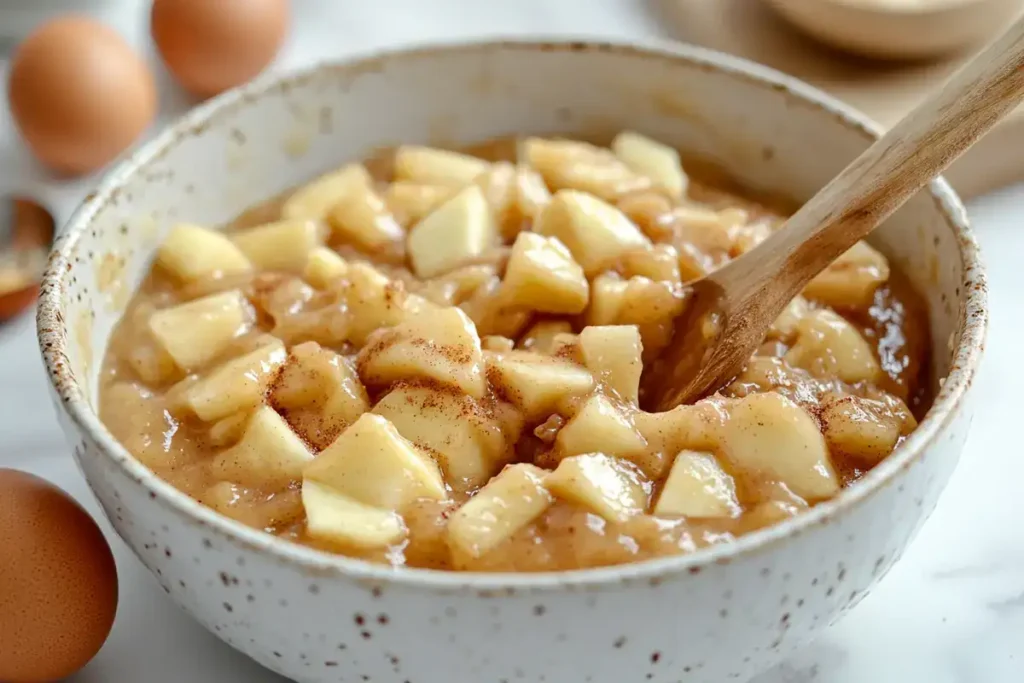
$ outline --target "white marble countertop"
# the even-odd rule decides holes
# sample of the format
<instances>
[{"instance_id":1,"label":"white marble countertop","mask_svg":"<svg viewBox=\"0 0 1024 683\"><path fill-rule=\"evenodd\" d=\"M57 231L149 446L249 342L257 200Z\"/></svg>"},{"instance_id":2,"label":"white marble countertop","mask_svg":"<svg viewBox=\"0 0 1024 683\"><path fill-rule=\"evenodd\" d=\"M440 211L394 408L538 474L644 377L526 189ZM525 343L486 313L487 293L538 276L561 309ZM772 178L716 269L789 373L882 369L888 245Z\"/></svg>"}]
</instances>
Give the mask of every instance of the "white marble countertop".
<instances>
[{"instance_id":1,"label":"white marble countertop","mask_svg":"<svg viewBox=\"0 0 1024 683\"><path fill-rule=\"evenodd\" d=\"M812 646L757 680L761 683L1016 683L1024 680L1024 512L1019 503L1024 461L1016 452L1012 427L1020 401L1015 394L1024 383L1024 366L1017 355L1017 335L1024 332L1024 272L1017 261L1024 250L1024 184L978 200L969 207L990 268L993 320L986 362L976 388L983 398L964 457L935 513L904 558L867 599ZM672 33L639 3L628 0L494 0L490 2L391 0L367 3L294 0L296 18L292 38L274 68L285 69L319 59L414 40L488 34L566 33L629 37ZM121 603L112 636L96 659L72 680L79 683L124 682L260 683L280 680L221 643L175 608L125 546L110 533L121 579ZM74 466L53 415L34 338L34 321L27 315L0 330L0 466L28 469L61 485L99 517L99 510ZM36 167L14 138L6 112L0 109L0 191L18 189L45 197L63 218L91 181L55 183ZM148 54L145 1L111 0L100 14ZM163 120L181 112L189 102L162 78Z\"/></svg>"}]
</instances>

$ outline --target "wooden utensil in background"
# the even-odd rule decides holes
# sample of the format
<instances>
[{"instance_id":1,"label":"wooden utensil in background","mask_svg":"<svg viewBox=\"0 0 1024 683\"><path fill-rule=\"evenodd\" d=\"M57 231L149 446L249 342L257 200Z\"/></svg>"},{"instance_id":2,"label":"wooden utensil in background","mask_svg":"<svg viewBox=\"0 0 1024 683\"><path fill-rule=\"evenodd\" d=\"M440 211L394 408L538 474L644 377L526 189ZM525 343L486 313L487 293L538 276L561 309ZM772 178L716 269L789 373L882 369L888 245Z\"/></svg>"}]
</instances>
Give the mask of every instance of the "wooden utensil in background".
<instances>
[{"instance_id":1,"label":"wooden utensil in background","mask_svg":"<svg viewBox=\"0 0 1024 683\"><path fill-rule=\"evenodd\" d=\"M645 379L646 399L662 411L714 392L739 372L783 309L815 276L867 234L946 167L1024 98L1024 18L953 76L949 82L906 116L841 172L788 220L785 226L754 249L691 285L691 299L686 313L676 321L674 342Z\"/></svg>"}]
</instances>

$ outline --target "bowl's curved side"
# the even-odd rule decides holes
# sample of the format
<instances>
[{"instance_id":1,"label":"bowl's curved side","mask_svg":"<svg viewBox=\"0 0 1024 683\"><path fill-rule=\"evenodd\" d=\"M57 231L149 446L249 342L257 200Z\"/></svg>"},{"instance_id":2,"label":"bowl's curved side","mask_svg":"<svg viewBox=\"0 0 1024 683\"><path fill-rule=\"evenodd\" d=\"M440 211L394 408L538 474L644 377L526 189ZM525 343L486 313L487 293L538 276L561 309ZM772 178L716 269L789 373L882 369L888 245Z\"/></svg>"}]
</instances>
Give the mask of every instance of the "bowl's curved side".
<instances>
[{"instance_id":1,"label":"bowl's curved side","mask_svg":"<svg viewBox=\"0 0 1024 683\"><path fill-rule=\"evenodd\" d=\"M112 440L91 409L101 350L162 233L178 220L219 223L245 206L378 146L411 141L452 144L527 131L599 134L631 126L714 160L747 184L805 199L870 142L872 127L857 115L769 71L693 48L648 51L625 46L543 42L478 44L397 53L347 65L329 65L271 83L256 83L199 109L114 171L76 215L54 252L43 288L39 314L40 344L56 390L62 420L82 469L118 532L181 606L225 640L271 668L298 680L475 680L479 678L621 681L650 673L650 680L719 680L750 675L818 631L858 598L890 566L931 507L955 463L971 414L966 400L985 332L984 280L960 204L941 180L909 203L877 234L877 242L928 296L940 373L947 378L931 414L900 451L835 501L782 525L691 556L584 572L542 575L465 575L390 569L295 547L221 517L160 481Z\"/></svg>"}]
</instances>

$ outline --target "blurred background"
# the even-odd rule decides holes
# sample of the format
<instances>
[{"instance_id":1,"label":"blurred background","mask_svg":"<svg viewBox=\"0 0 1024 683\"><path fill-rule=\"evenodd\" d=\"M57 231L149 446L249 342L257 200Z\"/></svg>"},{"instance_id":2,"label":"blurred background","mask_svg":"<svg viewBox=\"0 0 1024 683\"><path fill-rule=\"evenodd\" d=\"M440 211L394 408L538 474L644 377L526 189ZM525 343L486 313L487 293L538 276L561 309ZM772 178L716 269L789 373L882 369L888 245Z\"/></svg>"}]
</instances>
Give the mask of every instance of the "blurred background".
<instances>
[{"instance_id":1,"label":"blurred background","mask_svg":"<svg viewBox=\"0 0 1024 683\"><path fill-rule=\"evenodd\" d=\"M1011 430L1024 377L1016 350L1022 277L1016 257L1024 248L1018 225L1024 221L1024 161L1018 151L1024 141L1024 117L1018 111L959 161L949 173L954 186L970 200L969 209L990 267L993 316L990 349L978 389L982 402L962 464L934 516L906 557L867 600L816 644L761 679L759 683L965 681L994 683L1024 680L1024 541L1016 528L1023 519L1014 485L1024 474ZM1020 0L489 0L484 2L465 0L291 0L285 26L267 14L267 44L247 57L237 74L285 71L315 62L411 43L489 36L570 35L644 41L686 41L737 54L774 67L830 91L886 125L893 123L1021 10ZM197 68L189 55L158 48L151 26L149 0L0 0L0 73L6 83L0 109L0 196L29 198L51 212L58 227L111 161L221 87L189 80ZM215 682L280 680L225 647L176 610L117 540L112 544L121 576L121 605L113 634L98 657L72 680L78 681ZM98 516L98 510L70 459L53 415L37 350L30 298L7 311L0 267L0 317L11 317L0 326L0 467L17 467L40 474L66 489ZM104 39L130 77L116 85L123 99L99 129L66 131L75 114L75 83L46 70L47 51L72 49L74 40L34 44L34 60L21 81L13 77L12 58L45 23L74 11L115 32ZM261 0L206 0L203 17L229 33L244 26L248 42L254 44ZM65 133L103 144L87 160L70 153ZM6 201L0 209L12 217L16 206ZM52 111L62 111L61 123L53 124Z\"/></svg>"}]
</instances>

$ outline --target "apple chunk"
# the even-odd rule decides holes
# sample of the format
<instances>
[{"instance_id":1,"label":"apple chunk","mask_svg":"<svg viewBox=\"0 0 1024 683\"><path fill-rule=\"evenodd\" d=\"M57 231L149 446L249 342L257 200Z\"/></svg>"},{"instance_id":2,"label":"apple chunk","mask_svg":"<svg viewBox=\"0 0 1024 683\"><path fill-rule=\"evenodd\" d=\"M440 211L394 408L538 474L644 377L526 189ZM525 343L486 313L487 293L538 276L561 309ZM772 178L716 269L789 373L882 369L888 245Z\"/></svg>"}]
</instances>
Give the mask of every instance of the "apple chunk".
<instances>
[{"instance_id":1,"label":"apple chunk","mask_svg":"<svg viewBox=\"0 0 1024 683\"><path fill-rule=\"evenodd\" d=\"M440 471L430 456L405 439L389 421L380 415L366 413L346 429L304 469L304 479L321 483L365 505L391 510L397 510L420 498L443 499L447 497L446 487Z\"/></svg>"},{"instance_id":2,"label":"apple chunk","mask_svg":"<svg viewBox=\"0 0 1024 683\"><path fill-rule=\"evenodd\" d=\"M394 162L396 180L411 181L424 184L461 187L470 183L488 169L488 163L481 159L468 155L446 150L414 145L402 145L396 152Z\"/></svg>"},{"instance_id":3,"label":"apple chunk","mask_svg":"<svg viewBox=\"0 0 1024 683\"><path fill-rule=\"evenodd\" d=\"M636 172L648 177L660 188L672 197L681 198L685 194L688 184L688 179L683 170L678 152L674 149L633 131L623 131L616 136L612 143L611 148L618 158Z\"/></svg>"},{"instance_id":4,"label":"apple chunk","mask_svg":"<svg viewBox=\"0 0 1024 683\"><path fill-rule=\"evenodd\" d=\"M435 457L452 488L459 491L468 491L484 485L503 465L519 435L520 427L516 424L504 424L472 398L448 388L431 386L399 385L380 400L372 411L388 419L402 436Z\"/></svg>"},{"instance_id":5,"label":"apple chunk","mask_svg":"<svg viewBox=\"0 0 1024 683\"><path fill-rule=\"evenodd\" d=\"M213 360L225 350L235 338L246 331L254 316L251 306L239 290L232 290L199 299L155 312L149 319L149 329L153 336L181 369L189 371L202 367Z\"/></svg>"},{"instance_id":6,"label":"apple chunk","mask_svg":"<svg viewBox=\"0 0 1024 683\"><path fill-rule=\"evenodd\" d=\"M804 289L803 295L832 307L848 308L852 307L866 307L870 305L876 289L890 278L890 269L887 259L879 252L864 241L859 241L811 281Z\"/></svg>"},{"instance_id":7,"label":"apple chunk","mask_svg":"<svg viewBox=\"0 0 1024 683\"><path fill-rule=\"evenodd\" d=\"M791 400L775 393L749 394L729 406L729 414L722 436L722 452L734 471L743 476L774 479L784 484L794 493L808 500L821 500L835 495L839 489L839 482L830 460L825 440L811 416Z\"/></svg>"},{"instance_id":8,"label":"apple chunk","mask_svg":"<svg viewBox=\"0 0 1024 683\"><path fill-rule=\"evenodd\" d=\"M803 317L796 323L797 339L785 356L786 362L796 367L804 368L817 377L826 378L838 376L844 382L876 381L881 376L881 368L870 346L857 329L845 319L828 309L816 309Z\"/></svg>"},{"instance_id":9,"label":"apple chunk","mask_svg":"<svg viewBox=\"0 0 1024 683\"><path fill-rule=\"evenodd\" d=\"M641 459L647 448L647 441L636 429L628 416L606 396L599 394L593 394L559 432L555 442L561 456L571 456L594 452L602 452L612 456L630 459Z\"/></svg>"},{"instance_id":10,"label":"apple chunk","mask_svg":"<svg viewBox=\"0 0 1024 683\"><path fill-rule=\"evenodd\" d=\"M313 460L313 455L307 446L291 429L287 422L271 407L263 405L250 417L240 442L219 454L213 461L211 469L216 478L249 486L265 487L280 490L302 478L305 466Z\"/></svg>"},{"instance_id":11,"label":"apple chunk","mask_svg":"<svg viewBox=\"0 0 1024 683\"><path fill-rule=\"evenodd\" d=\"M483 398L485 387L481 341L472 322L459 308L447 307L410 314L402 324L373 334L358 356L359 374L368 386L385 386L400 380L430 379L455 387L476 398Z\"/></svg>"},{"instance_id":12,"label":"apple chunk","mask_svg":"<svg viewBox=\"0 0 1024 683\"><path fill-rule=\"evenodd\" d=\"M351 164L323 175L296 190L282 205L281 216L286 219L308 219L322 221L326 220L329 211L353 191L371 185L373 181L366 169L360 164Z\"/></svg>"},{"instance_id":13,"label":"apple chunk","mask_svg":"<svg viewBox=\"0 0 1024 683\"><path fill-rule=\"evenodd\" d=\"M347 359L315 342L306 342L293 347L287 361L280 371L271 388L270 399L272 405L285 411L290 421L313 442L323 444L322 439L331 439L370 409L368 396L354 369Z\"/></svg>"},{"instance_id":14,"label":"apple chunk","mask_svg":"<svg viewBox=\"0 0 1024 683\"><path fill-rule=\"evenodd\" d=\"M354 189L331 209L328 217L335 234L348 243L369 252L374 250L386 248L401 241L405 235L404 231L385 202L368 184Z\"/></svg>"},{"instance_id":15,"label":"apple chunk","mask_svg":"<svg viewBox=\"0 0 1024 683\"><path fill-rule=\"evenodd\" d=\"M435 277L451 270L480 255L495 243L497 234L493 214L480 187L471 184L425 217L411 229L407 242L407 248L413 269L417 276L425 278Z\"/></svg>"},{"instance_id":16,"label":"apple chunk","mask_svg":"<svg viewBox=\"0 0 1024 683\"><path fill-rule=\"evenodd\" d=\"M555 139L529 138L522 144L524 159L542 176L547 185L556 190L571 189L588 193L607 201L614 201L630 193L651 189L654 183L645 176L637 173L616 156L612 151L579 141Z\"/></svg>"},{"instance_id":17,"label":"apple chunk","mask_svg":"<svg viewBox=\"0 0 1024 683\"><path fill-rule=\"evenodd\" d=\"M306 528L309 535L313 538L342 545L368 549L384 547L397 543L404 538L406 531L401 517L393 511L368 506L316 481L307 479L302 484L302 501L307 517Z\"/></svg>"},{"instance_id":18,"label":"apple chunk","mask_svg":"<svg viewBox=\"0 0 1024 683\"><path fill-rule=\"evenodd\" d=\"M677 455L654 508L654 515L680 515L699 518L734 517L740 512L734 480L721 468L713 454L693 451L682 451Z\"/></svg>"},{"instance_id":19,"label":"apple chunk","mask_svg":"<svg viewBox=\"0 0 1024 683\"><path fill-rule=\"evenodd\" d=\"M173 227L157 251L156 261L160 266L185 283L217 275L224 276L252 271L252 265L244 253L221 232L189 224L180 224Z\"/></svg>"},{"instance_id":20,"label":"apple chunk","mask_svg":"<svg viewBox=\"0 0 1024 683\"><path fill-rule=\"evenodd\" d=\"M255 407L260 404L268 386L280 365L286 360L287 353L281 340L275 339L247 354L224 362L207 375L191 384L185 390L185 401L200 419L207 422L214 422L241 410Z\"/></svg>"},{"instance_id":21,"label":"apple chunk","mask_svg":"<svg viewBox=\"0 0 1024 683\"><path fill-rule=\"evenodd\" d=\"M565 314L579 314L586 308L589 295L589 284L580 265L574 261L568 249L556 237L546 237L530 232L520 232L514 243L505 273L504 288L506 299L510 304L546 313Z\"/></svg>"},{"instance_id":22,"label":"apple chunk","mask_svg":"<svg viewBox=\"0 0 1024 683\"><path fill-rule=\"evenodd\" d=\"M643 368L642 361L642 352L643 348L639 331L635 325L612 325L608 326L588 326L579 334L579 345L584 363L589 370L621 399L634 406L638 405L639 384Z\"/></svg>"},{"instance_id":23,"label":"apple chunk","mask_svg":"<svg viewBox=\"0 0 1024 683\"><path fill-rule=\"evenodd\" d=\"M303 275L304 279L316 288L325 289L333 282L345 276L348 271L348 262L329 247L321 246L315 248L309 252Z\"/></svg>"},{"instance_id":24,"label":"apple chunk","mask_svg":"<svg viewBox=\"0 0 1024 683\"><path fill-rule=\"evenodd\" d=\"M547 472L531 464L521 463L507 467L478 492L449 518L447 526L450 547L473 558L478 558L488 553L538 517L552 504L554 499L544 486L543 482Z\"/></svg>"},{"instance_id":25,"label":"apple chunk","mask_svg":"<svg viewBox=\"0 0 1024 683\"><path fill-rule=\"evenodd\" d=\"M529 351L511 351L488 355L488 374L513 404L523 411L528 420L542 420L557 410L558 405L566 398L585 394L591 390L595 381L588 371L572 362Z\"/></svg>"},{"instance_id":26,"label":"apple chunk","mask_svg":"<svg viewBox=\"0 0 1024 683\"><path fill-rule=\"evenodd\" d=\"M590 453L567 458L561 461L556 469L544 479L544 486L557 497L590 510L611 522L622 522L645 511L648 503L648 495L642 476L626 462L600 453Z\"/></svg>"},{"instance_id":27,"label":"apple chunk","mask_svg":"<svg viewBox=\"0 0 1024 683\"><path fill-rule=\"evenodd\" d=\"M576 261L582 266L589 278L613 266L618 259L631 250L650 246L650 241L625 214L615 207L587 193L573 190L561 190L555 194L539 216L535 229L541 235L557 237L569 250Z\"/></svg>"},{"instance_id":28,"label":"apple chunk","mask_svg":"<svg viewBox=\"0 0 1024 683\"><path fill-rule=\"evenodd\" d=\"M254 265L262 269L287 271L301 273L305 267L310 251L321 243L321 232L317 222L300 218L269 223L231 234L232 240Z\"/></svg>"}]
</instances>

